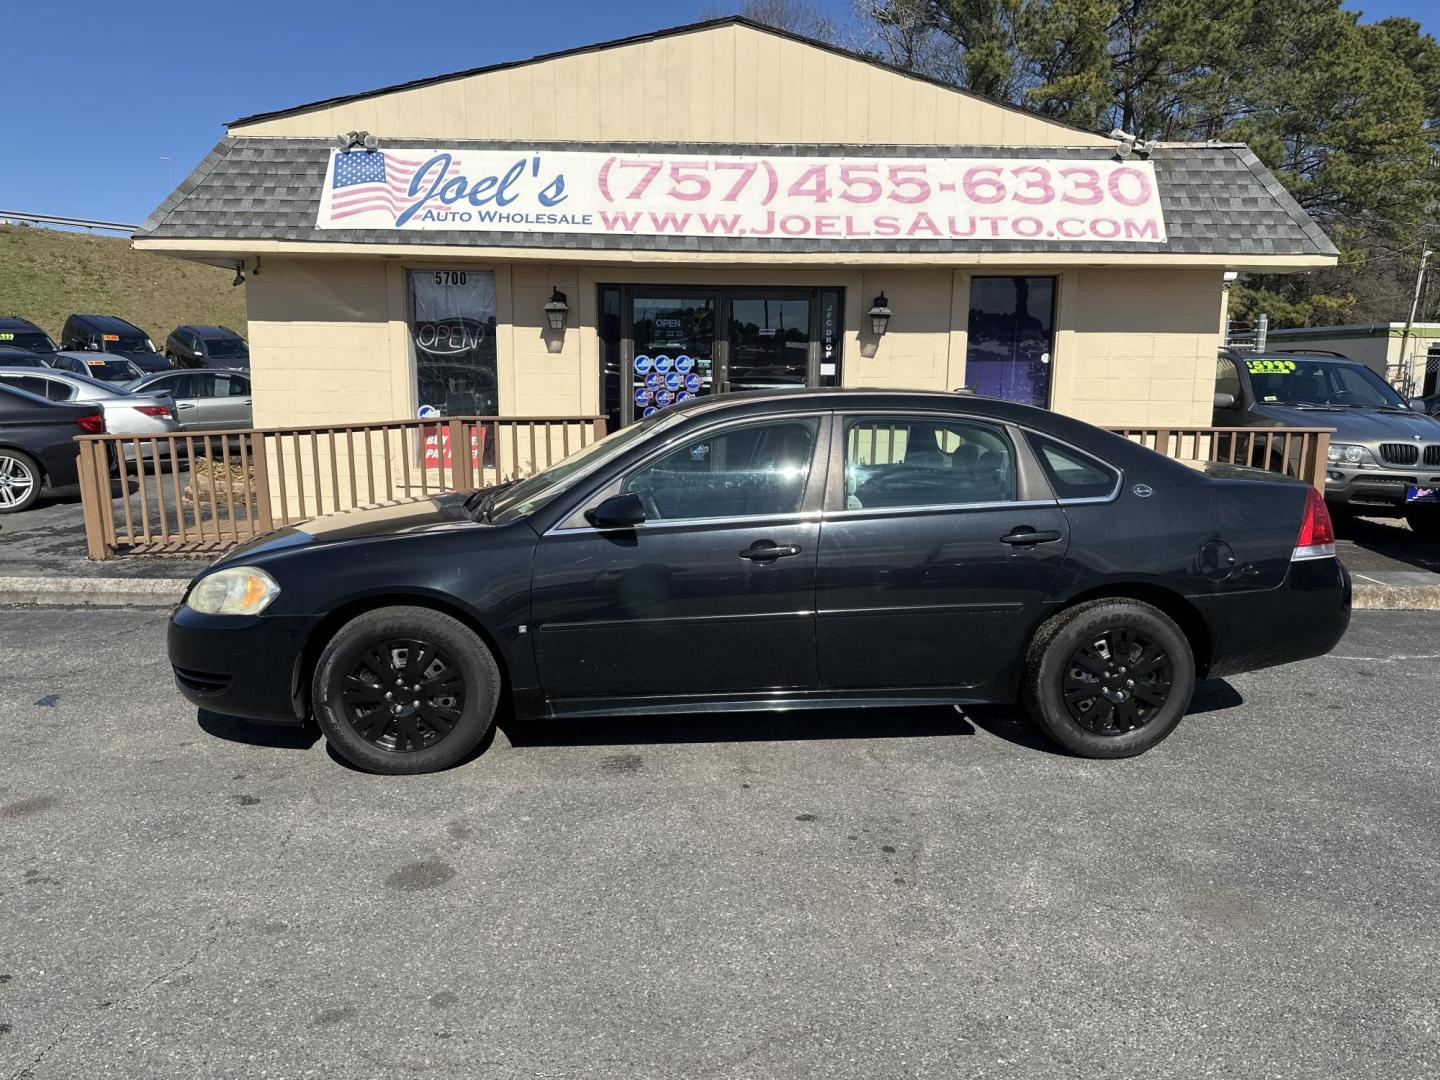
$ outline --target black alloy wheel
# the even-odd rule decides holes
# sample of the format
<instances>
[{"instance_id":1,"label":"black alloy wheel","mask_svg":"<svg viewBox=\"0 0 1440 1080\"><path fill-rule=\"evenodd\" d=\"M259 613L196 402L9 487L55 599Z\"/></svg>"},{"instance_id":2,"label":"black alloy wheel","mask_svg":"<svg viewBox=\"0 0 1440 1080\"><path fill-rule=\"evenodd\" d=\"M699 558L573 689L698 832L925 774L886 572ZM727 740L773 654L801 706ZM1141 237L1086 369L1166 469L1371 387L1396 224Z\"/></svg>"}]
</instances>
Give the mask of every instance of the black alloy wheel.
<instances>
[{"instance_id":1,"label":"black alloy wheel","mask_svg":"<svg viewBox=\"0 0 1440 1080\"><path fill-rule=\"evenodd\" d=\"M1159 713L1170 696L1173 680L1171 661L1163 646L1138 627L1118 626L1076 647L1070 655L1063 679L1064 702L1070 716L1088 731L1101 736L1123 735L1145 725Z\"/></svg>"},{"instance_id":2,"label":"black alloy wheel","mask_svg":"<svg viewBox=\"0 0 1440 1080\"><path fill-rule=\"evenodd\" d=\"M332 750L355 766L381 774L410 774L436 771L454 765L476 749L490 730L499 699L501 682L498 664L484 641L469 627L449 615L427 608L395 605L360 614L339 629L321 652L312 680L313 713Z\"/></svg>"},{"instance_id":3,"label":"black alloy wheel","mask_svg":"<svg viewBox=\"0 0 1440 1080\"><path fill-rule=\"evenodd\" d=\"M1040 627L1031 642L1026 657L1023 702L1039 728L1062 747L1086 758L1121 758L1141 753L1162 741L1175 729L1189 706L1196 679L1196 664L1190 641L1171 617L1153 605L1134 599L1117 597L1084 602L1057 614Z\"/></svg>"},{"instance_id":4,"label":"black alloy wheel","mask_svg":"<svg viewBox=\"0 0 1440 1080\"><path fill-rule=\"evenodd\" d=\"M380 641L364 651L345 678L340 698L345 717L359 736L382 750L405 753L423 750L449 735L462 715L466 694L465 677L457 665L436 643L413 638L393 638Z\"/></svg>"}]
</instances>

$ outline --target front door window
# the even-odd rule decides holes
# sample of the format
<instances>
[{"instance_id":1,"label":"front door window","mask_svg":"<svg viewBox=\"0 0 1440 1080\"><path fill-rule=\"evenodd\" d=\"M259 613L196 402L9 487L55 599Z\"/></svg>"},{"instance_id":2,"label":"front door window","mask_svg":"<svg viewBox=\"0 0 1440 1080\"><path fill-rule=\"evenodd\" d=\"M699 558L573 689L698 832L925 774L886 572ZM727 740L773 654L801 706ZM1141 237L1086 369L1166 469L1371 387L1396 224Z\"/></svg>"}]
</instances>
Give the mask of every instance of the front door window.
<instances>
[{"instance_id":1,"label":"front door window","mask_svg":"<svg viewBox=\"0 0 1440 1080\"><path fill-rule=\"evenodd\" d=\"M1043 408L1049 406L1056 282L1054 277L980 277L972 278L970 300L965 384L979 394Z\"/></svg>"},{"instance_id":2,"label":"front door window","mask_svg":"<svg viewBox=\"0 0 1440 1080\"><path fill-rule=\"evenodd\" d=\"M666 454L630 476L621 490L638 494L645 509L647 523L706 518L743 518L794 514L801 509L819 420L807 418L743 427L703 437Z\"/></svg>"}]
</instances>

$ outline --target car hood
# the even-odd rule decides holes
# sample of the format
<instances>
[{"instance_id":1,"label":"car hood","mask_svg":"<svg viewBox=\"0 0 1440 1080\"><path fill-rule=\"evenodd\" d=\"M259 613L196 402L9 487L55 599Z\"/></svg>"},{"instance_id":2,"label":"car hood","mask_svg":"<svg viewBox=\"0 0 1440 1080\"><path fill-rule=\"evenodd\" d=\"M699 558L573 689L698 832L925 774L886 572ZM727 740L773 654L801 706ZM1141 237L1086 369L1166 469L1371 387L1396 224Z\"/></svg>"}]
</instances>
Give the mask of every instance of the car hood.
<instances>
[{"instance_id":1,"label":"car hood","mask_svg":"<svg viewBox=\"0 0 1440 1080\"><path fill-rule=\"evenodd\" d=\"M1440 441L1440 420L1418 413L1393 413L1353 409L1298 409L1264 405L1262 415L1288 426L1311 427L1332 427L1336 429L1330 441L1341 443L1370 443L1408 441Z\"/></svg>"},{"instance_id":2,"label":"car hood","mask_svg":"<svg viewBox=\"0 0 1440 1080\"><path fill-rule=\"evenodd\" d=\"M486 527L472 521L464 507L469 491L408 499L333 513L279 529L233 549L214 565L231 564L296 548L391 536L408 535L440 529Z\"/></svg>"}]
</instances>

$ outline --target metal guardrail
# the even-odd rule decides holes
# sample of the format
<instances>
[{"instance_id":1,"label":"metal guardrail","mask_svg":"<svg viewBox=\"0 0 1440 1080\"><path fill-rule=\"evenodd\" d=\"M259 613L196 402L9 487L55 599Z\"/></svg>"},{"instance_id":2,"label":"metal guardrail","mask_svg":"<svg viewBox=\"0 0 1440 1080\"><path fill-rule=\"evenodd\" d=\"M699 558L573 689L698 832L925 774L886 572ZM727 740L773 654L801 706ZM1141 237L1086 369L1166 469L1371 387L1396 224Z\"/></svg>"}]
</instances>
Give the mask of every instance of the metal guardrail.
<instances>
[{"instance_id":1,"label":"metal guardrail","mask_svg":"<svg viewBox=\"0 0 1440 1080\"><path fill-rule=\"evenodd\" d=\"M471 416L329 426L194 432L155 436L97 435L76 438L88 558L99 560L120 556L213 555L278 527L358 506L381 505L410 497L471 488L534 474L605 436L606 419L596 416L513 418Z\"/></svg>"},{"instance_id":2,"label":"metal guardrail","mask_svg":"<svg viewBox=\"0 0 1440 1080\"><path fill-rule=\"evenodd\" d=\"M36 224L57 225L85 228L92 231L96 229L128 233L134 233L139 226L131 224L40 214L34 214L0 209L0 222L28 222Z\"/></svg>"},{"instance_id":3,"label":"metal guardrail","mask_svg":"<svg viewBox=\"0 0 1440 1080\"><path fill-rule=\"evenodd\" d=\"M1109 428L1115 433L1173 458L1238 464L1275 472L1307 481L1324 493L1328 448L1334 428L1151 426Z\"/></svg>"}]
</instances>

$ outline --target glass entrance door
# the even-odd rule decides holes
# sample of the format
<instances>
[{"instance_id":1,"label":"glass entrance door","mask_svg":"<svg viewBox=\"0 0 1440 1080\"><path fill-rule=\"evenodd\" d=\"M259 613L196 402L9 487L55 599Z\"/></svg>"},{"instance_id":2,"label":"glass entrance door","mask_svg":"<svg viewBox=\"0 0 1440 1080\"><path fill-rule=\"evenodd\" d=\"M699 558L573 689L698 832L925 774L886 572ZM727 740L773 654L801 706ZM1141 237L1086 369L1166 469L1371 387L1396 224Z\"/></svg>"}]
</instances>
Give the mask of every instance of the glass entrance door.
<instances>
[{"instance_id":1,"label":"glass entrance door","mask_svg":"<svg viewBox=\"0 0 1440 1080\"><path fill-rule=\"evenodd\" d=\"M600 286L602 374L602 399L606 413L623 425L690 398L710 393L798 386L841 385L843 288L663 287L604 285Z\"/></svg>"},{"instance_id":2,"label":"glass entrance door","mask_svg":"<svg viewBox=\"0 0 1440 1080\"><path fill-rule=\"evenodd\" d=\"M724 374L725 390L766 389L806 385L810 382L812 301L808 298L761 297L728 298L728 345Z\"/></svg>"},{"instance_id":3,"label":"glass entrance door","mask_svg":"<svg viewBox=\"0 0 1440 1080\"><path fill-rule=\"evenodd\" d=\"M630 419L637 419L677 402L716 391L716 322L717 298L712 296L678 297L654 296L635 296L632 301L631 400Z\"/></svg>"},{"instance_id":4,"label":"glass entrance door","mask_svg":"<svg viewBox=\"0 0 1440 1080\"><path fill-rule=\"evenodd\" d=\"M976 393L1043 408L1049 407L1056 278L1050 277L984 277L972 277L971 285L965 382Z\"/></svg>"}]
</instances>

